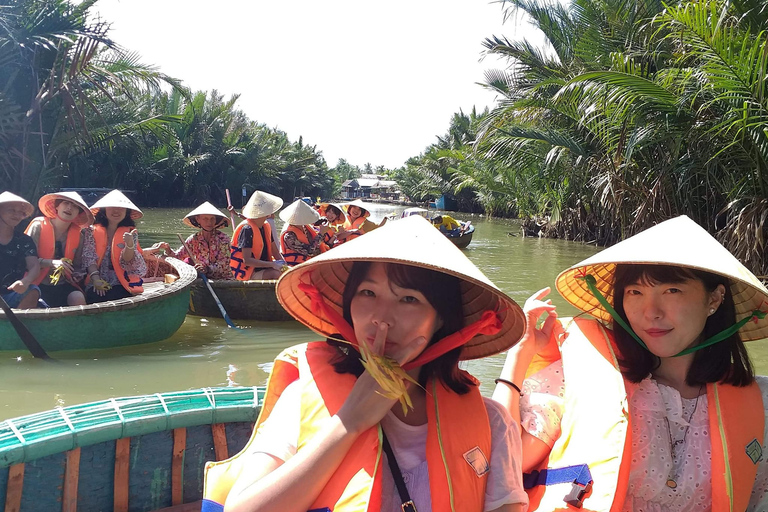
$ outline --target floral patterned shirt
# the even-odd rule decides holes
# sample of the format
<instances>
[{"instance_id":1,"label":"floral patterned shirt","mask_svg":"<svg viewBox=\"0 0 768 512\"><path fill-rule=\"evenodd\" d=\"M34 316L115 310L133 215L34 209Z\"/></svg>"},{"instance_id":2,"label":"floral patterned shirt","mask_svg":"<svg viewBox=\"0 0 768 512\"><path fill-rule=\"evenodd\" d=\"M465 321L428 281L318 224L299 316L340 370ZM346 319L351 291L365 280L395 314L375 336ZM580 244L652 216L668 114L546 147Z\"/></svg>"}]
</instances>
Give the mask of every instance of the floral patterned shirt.
<instances>
[{"instance_id":1,"label":"floral patterned shirt","mask_svg":"<svg viewBox=\"0 0 768 512\"><path fill-rule=\"evenodd\" d=\"M111 240L108 244L103 258L100 265L98 263L98 257L96 251L96 246L92 227L83 229L83 239L81 265L76 270L75 274L86 275L89 265L98 265L99 276L112 286L122 286L115 271L112 266L111 255ZM129 261L123 260L124 247L121 252L121 262L125 270L132 274L144 277L147 272L147 267L144 259L140 251L134 251L134 257ZM134 233L134 246L138 247L138 233ZM93 284L89 282L88 287L92 288ZM123 245L121 241L119 245Z\"/></svg>"},{"instance_id":2,"label":"floral patterned shirt","mask_svg":"<svg viewBox=\"0 0 768 512\"><path fill-rule=\"evenodd\" d=\"M209 268L206 276L211 279L220 280L234 279L230 266L230 237L219 230L215 230L212 235L212 239L210 243L203 237L203 231L199 231L186 239L185 243L194 258L194 261L205 265ZM184 260L190 256L183 246L174 252L174 257ZM188 263L193 264L191 258Z\"/></svg>"}]
</instances>

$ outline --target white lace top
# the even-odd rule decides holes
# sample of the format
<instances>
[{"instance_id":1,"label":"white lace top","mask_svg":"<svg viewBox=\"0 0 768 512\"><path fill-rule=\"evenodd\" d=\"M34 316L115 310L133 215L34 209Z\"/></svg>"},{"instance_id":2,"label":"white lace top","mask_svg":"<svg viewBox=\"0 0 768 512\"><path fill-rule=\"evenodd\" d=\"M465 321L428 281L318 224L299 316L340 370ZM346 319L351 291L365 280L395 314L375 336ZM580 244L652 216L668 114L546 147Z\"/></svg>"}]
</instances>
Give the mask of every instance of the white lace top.
<instances>
[{"instance_id":1,"label":"white lace top","mask_svg":"<svg viewBox=\"0 0 768 512\"><path fill-rule=\"evenodd\" d=\"M693 399L682 398L677 390L648 378L639 383L630 397L630 410L632 429L632 457L628 493L623 512L706 512L711 510L711 448L706 394ZM564 389L562 373L562 361L557 361L524 381L520 407L523 428L552 447L560 434L560 420L562 416ZM759 464L748 512L768 512L768 466L765 453ZM768 402L768 377L758 376L757 381L762 393L764 404ZM670 477L678 483L674 490L665 484ZM764 434L763 444L764 450L768 439Z\"/></svg>"}]
</instances>

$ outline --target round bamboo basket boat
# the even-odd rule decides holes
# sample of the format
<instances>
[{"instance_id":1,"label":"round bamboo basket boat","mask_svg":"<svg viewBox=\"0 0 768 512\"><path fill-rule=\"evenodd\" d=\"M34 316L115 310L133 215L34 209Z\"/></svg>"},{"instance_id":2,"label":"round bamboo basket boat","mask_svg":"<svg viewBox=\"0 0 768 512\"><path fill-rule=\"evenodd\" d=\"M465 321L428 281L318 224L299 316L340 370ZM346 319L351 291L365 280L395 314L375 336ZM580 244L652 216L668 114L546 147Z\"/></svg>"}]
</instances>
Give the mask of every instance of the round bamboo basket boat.
<instances>
[{"instance_id":1,"label":"round bamboo basket boat","mask_svg":"<svg viewBox=\"0 0 768 512\"><path fill-rule=\"evenodd\" d=\"M289 321L294 320L282 307L278 302L275 292L276 280L258 280L248 281L226 280L208 280L231 319L266 321ZM209 291L201 279L197 279L192 285L190 291L189 314L199 316L218 317L222 316L216 304Z\"/></svg>"},{"instance_id":2,"label":"round bamboo basket boat","mask_svg":"<svg viewBox=\"0 0 768 512\"><path fill-rule=\"evenodd\" d=\"M5 503L5 511L34 512L160 511L175 512L200 510L205 462L225 459L241 450L249 439L260 410L265 388L213 388L112 399L66 407L0 422L0 504Z\"/></svg>"},{"instance_id":3,"label":"round bamboo basket boat","mask_svg":"<svg viewBox=\"0 0 768 512\"><path fill-rule=\"evenodd\" d=\"M173 258L161 259L147 258L148 272L142 294L114 301L78 306L41 309L13 310L16 315L32 333L43 348L48 352L79 349L98 349L154 342L169 338L183 323L189 303L190 287L197 275L193 267ZM25 346L4 314L0 310L0 351L26 351ZM168 285L163 282L165 274L172 274L177 279Z\"/></svg>"}]
</instances>

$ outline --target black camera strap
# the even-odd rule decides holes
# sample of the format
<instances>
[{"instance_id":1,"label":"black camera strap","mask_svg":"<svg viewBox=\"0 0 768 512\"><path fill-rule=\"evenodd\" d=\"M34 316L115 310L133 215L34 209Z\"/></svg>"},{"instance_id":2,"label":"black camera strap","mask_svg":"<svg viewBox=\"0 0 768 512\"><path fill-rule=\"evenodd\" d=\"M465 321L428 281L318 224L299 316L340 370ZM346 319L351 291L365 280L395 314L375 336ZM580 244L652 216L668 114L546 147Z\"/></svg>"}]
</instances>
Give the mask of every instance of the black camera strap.
<instances>
[{"instance_id":1,"label":"black camera strap","mask_svg":"<svg viewBox=\"0 0 768 512\"><path fill-rule=\"evenodd\" d=\"M401 508L403 512L417 512L415 505L411 499L403 478L401 471L397 462L390 444L385 434L382 429L382 440L383 449L386 455L389 466L392 473L394 482L401 500Z\"/></svg>"}]
</instances>

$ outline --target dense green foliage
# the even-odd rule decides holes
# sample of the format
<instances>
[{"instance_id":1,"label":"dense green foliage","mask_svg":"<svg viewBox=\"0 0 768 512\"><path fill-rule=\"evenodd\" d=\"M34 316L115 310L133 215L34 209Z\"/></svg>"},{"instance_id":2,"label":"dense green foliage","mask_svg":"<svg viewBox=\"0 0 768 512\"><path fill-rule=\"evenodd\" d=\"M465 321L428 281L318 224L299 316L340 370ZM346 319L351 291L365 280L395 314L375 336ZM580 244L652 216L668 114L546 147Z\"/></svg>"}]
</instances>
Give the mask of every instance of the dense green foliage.
<instances>
[{"instance_id":1,"label":"dense green foliage","mask_svg":"<svg viewBox=\"0 0 768 512\"><path fill-rule=\"evenodd\" d=\"M731 251L760 275L768 274L765 240L768 235L768 100L765 89L768 66L768 9L758 0L699 0L666 6L657 0L572 0L568 5L531 0L505 0L507 17L522 11L546 37L546 48L502 37L490 37L483 43L487 53L505 58L509 64L506 70L486 72L486 85L501 97L492 111L480 119L457 114L449 133L462 126L471 127L458 147L441 140L410 163L409 179L422 194L470 189L489 213L545 218L547 235L608 245L670 217L685 213L717 235Z\"/></svg>"},{"instance_id":2,"label":"dense green foliage","mask_svg":"<svg viewBox=\"0 0 768 512\"><path fill-rule=\"evenodd\" d=\"M117 46L108 36L108 24L88 17L95 0L74 5L67 0L0 0L0 190L10 190L34 199L47 190L65 187L102 187L135 190L135 197L144 205L191 205L207 199L224 205L224 190L231 187L238 196L241 187L264 189L288 199L298 196L334 196L344 178L360 174L358 168L342 161L338 172L328 167L319 150L300 141L292 142L285 133L252 121L236 108L237 95L226 100L215 91L191 93L177 80L139 62L139 57Z\"/></svg>"}]
</instances>

